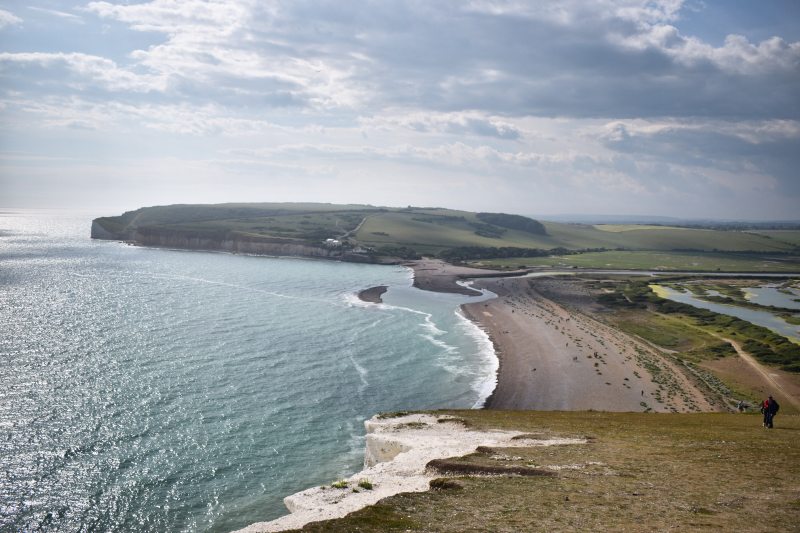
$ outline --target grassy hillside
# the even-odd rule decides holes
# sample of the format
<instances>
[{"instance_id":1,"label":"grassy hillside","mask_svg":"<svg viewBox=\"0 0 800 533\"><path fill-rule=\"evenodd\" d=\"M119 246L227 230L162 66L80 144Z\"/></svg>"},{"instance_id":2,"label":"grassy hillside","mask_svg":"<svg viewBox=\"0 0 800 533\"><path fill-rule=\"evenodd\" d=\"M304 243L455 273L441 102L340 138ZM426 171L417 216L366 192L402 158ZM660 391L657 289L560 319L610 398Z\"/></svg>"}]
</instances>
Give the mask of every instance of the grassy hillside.
<instances>
[{"instance_id":1,"label":"grassy hillside","mask_svg":"<svg viewBox=\"0 0 800 533\"><path fill-rule=\"evenodd\" d=\"M485 449L457 460L461 471L469 471L471 465L551 469L556 477L494 476L469 477L462 474L445 474L436 491L400 494L341 519L307 525L301 531L316 532L353 531L370 532L399 531L453 532L506 531L699 531L796 531L800 520L800 496L796 481L800 475L800 448L795 437L800 429L800 416L777 414L774 430L762 429L759 414L654 414L574 412L472 411L450 412L475 429L511 429L546 437L590 437L588 444L530 448Z\"/></svg>"},{"instance_id":2,"label":"grassy hillside","mask_svg":"<svg viewBox=\"0 0 800 533\"><path fill-rule=\"evenodd\" d=\"M128 235L139 229L146 228L166 229L208 235L228 234L232 233L304 241L319 241L340 236L356 228L367 213L378 211L376 207L360 205L342 205L311 203L254 203L250 204L181 205L149 207L127 212L120 216L99 218L95 222L112 233Z\"/></svg>"},{"instance_id":3,"label":"grassy hillside","mask_svg":"<svg viewBox=\"0 0 800 533\"><path fill-rule=\"evenodd\" d=\"M95 223L117 238L130 240L137 230L164 230L211 237L240 235L317 244L329 238L343 239L349 247L364 246L389 255L413 256L417 254L436 254L461 249L453 257L504 257L546 255L543 251L562 249L562 253L588 250L691 251L698 253L737 252L787 254L800 250L800 231L764 232L727 231L659 226L569 224L537 221L521 216L496 213L476 213L436 208L382 208L366 205L341 205L314 203L255 203L251 204L180 205L143 208L119 216L96 219Z\"/></svg>"}]
</instances>

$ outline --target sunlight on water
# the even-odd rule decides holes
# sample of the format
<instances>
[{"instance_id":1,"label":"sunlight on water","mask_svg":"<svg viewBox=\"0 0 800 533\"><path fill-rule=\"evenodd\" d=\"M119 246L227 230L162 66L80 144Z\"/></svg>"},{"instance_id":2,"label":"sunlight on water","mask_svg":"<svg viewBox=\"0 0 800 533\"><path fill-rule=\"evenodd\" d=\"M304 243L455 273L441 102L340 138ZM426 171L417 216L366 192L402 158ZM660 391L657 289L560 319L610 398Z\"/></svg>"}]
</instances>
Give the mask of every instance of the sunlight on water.
<instances>
[{"instance_id":1,"label":"sunlight on water","mask_svg":"<svg viewBox=\"0 0 800 533\"><path fill-rule=\"evenodd\" d=\"M286 513L280 500L287 494L359 470L363 457L363 421L379 410L477 406L490 391L496 364L486 337L456 312L464 296L425 293L410 287L410 273L402 268L291 259L279 259L148 249L88 239L90 216L27 212L0 214L0 349L0 426L3 436L0 446L0 530L76 531L226 531ZM364 304L353 296L359 289L380 284L390 285L385 305Z\"/></svg>"}]
</instances>

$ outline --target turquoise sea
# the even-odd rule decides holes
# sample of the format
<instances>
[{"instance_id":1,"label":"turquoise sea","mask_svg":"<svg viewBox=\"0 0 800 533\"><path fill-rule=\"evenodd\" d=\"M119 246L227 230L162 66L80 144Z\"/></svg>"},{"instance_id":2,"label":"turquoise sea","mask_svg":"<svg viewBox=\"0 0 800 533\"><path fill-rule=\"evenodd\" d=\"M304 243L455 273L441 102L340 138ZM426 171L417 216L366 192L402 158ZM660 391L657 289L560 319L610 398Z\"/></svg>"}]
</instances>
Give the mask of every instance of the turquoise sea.
<instances>
[{"instance_id":1,"label":"turquoise sea","mask_svg":"<svg viewBox=\"0 0 800 533\"><path fill-rule=\"evenodd\" d=\"M457 312L470 297L423 292L411 287L411 272L404 268L321 261L151 249L88 239L91 219L104 214L6 210L0 213L0 531L227 531L284 514L282 496L359 471L363 458L363 421L379 411L478 406L492 390L497 362L487 336ZM359 289L382 284L390 286L383 305L363 304L354 296Z\"/></svg>"}]
</instances>

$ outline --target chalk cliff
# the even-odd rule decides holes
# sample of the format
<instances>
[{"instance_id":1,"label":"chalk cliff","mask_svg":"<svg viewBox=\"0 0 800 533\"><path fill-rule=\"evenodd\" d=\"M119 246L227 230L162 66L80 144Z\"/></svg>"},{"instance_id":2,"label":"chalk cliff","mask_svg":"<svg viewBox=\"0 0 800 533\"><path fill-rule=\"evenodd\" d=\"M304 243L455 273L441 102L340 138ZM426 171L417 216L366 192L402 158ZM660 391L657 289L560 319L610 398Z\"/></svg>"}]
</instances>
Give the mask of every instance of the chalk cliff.
<instances>
[{"instance_id":1,"label":"chalk cliff","mask_svg":"<svg viewBox=\"0 0 800 533\"><path fill-rule=\"evenodd\" d=\"M167 228L149 227L133 228L127 227L119 231L113 231L96 218L91 225L91 238L96 239L125 241L136 245L182 249L216 251L257 255L326 258L355 262L373 262L369 256L350 252L339 248L331 248L289 239L272 238L233 232L221 232L217 231L203 232Z\"/></svg>"}]
</instances>

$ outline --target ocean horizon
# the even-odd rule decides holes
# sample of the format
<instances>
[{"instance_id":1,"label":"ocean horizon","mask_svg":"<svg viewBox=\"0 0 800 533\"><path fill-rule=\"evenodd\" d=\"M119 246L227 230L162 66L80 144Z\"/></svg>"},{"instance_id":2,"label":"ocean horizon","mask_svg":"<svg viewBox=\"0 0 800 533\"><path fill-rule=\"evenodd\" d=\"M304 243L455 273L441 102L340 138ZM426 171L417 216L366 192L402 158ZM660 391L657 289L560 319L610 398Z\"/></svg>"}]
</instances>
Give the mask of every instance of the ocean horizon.
<instances>
[{"instance_id":1,"label":"ocean horizon","mask_svg":"<svg viewBox=\"0 0 800 533\"><path fill-rule=\"evenodd\" d=\"M1 339L0 466L5 477L0 487L0 530L228 531L286 514L281 498L304 488L330 482L361 470L364 447L364 421L379 411L480 407L495 386L497 359L487 335L459 312L460 304L488 298L426 292L413 288L410 268L291 258L256 257L219 253L146 248L89 239L91 215L57 211L4 209L0 216L0 319L4 325ZM383 305L360 302L357 291L376 285L388 285Z\"/></svg>"}]
</instances>

